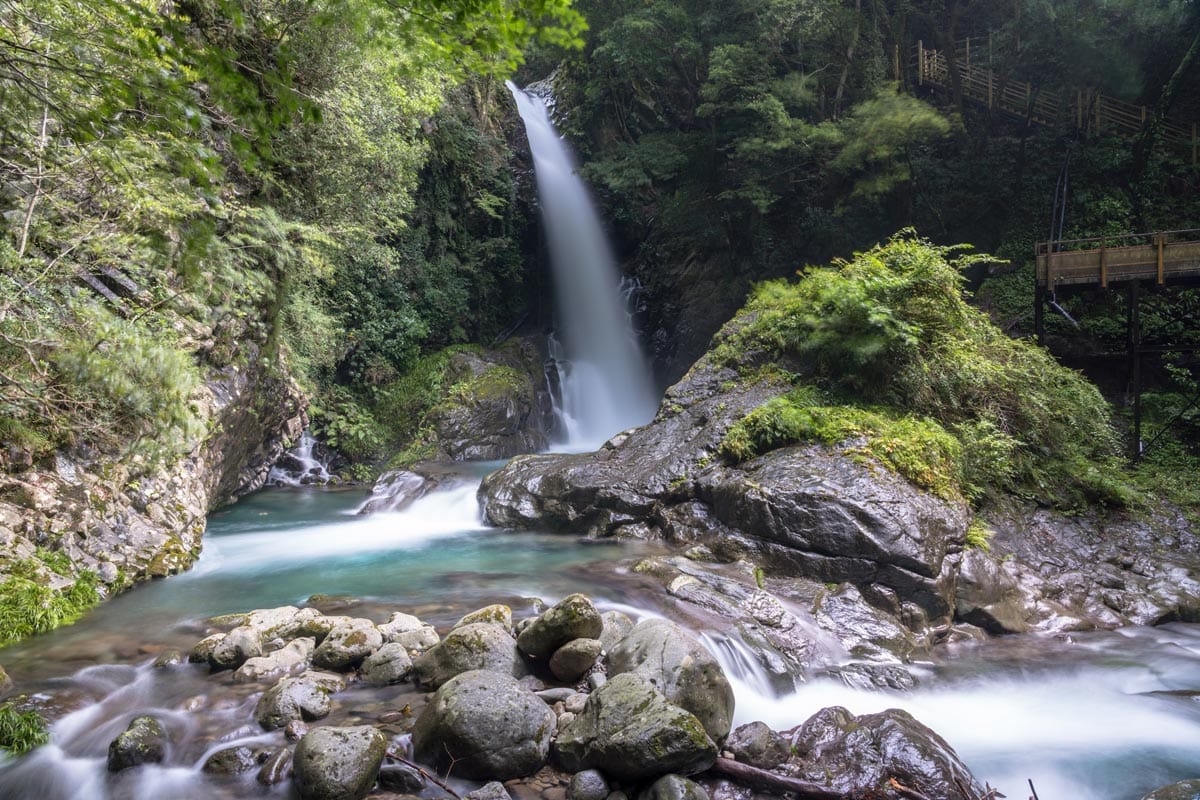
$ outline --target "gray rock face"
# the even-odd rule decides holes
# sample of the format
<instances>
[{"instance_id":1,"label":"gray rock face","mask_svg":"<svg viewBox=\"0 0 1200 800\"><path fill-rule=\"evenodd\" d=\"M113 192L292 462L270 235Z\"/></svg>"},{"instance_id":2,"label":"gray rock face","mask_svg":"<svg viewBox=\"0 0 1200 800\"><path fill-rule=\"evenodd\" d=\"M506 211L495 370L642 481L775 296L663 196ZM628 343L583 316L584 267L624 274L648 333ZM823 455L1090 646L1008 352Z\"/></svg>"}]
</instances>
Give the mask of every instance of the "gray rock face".
<instances>
[{"instance_id":1,"label":"gray rock face","mask_svg":"<svg viewBox=\"0 0 1200 800\"><path fill-rule=\"evenodd\" d=\"M516 640L521 651L535 660L547 660L559 648L571 640L582 638L597 639L604 628L601 616L590 600L582 594L572 594L548 609L522 630Z\"/></svg>"},{"instance_id":2,"label":"gray rock face","mask_svg":"<svg viewBox=\"0 0 1200 800\"><path fill-rule=\"evenodd\" d=\"M659 618L640 622L609 654L609 677L626 673L635 673L651 683L671 702L694 715L714 741L720 742L728 735L733 717L734 699L732 688L717 662L702 645L674 623Z\"/></svg>"},{"instance_id":3,"label":"gray rock face","mask_svg":"<svg viewBox=\"0 0 1200 800\"><path fill-rule=\"evenodd\" d=\"M1144 796L1141 800L1200 800L1200 779L1178 782L1155 790Z\"/></svg>"},{"instance_id":4,"label":"gray rock face","mask_svg":"<svg viewBox=\"0 0 1200 800\"><path fill-rule=\"evenodd\" d=\"M313 653L312 659L314 666L324 669L339 670L351 668L359 664L369 655L380 647L383 642L382 635L373 622L363 619L351 619L344 623L334 626Z\"/></svg>"},{"instance_id":5,"label":"gray rock face","mask_svg":"<svg viewBox=\"0 0 1200 800\"><path fill-rule=\"evenodd\" d=\"M108 749L107 767L110 772L116 772L143 764L162 762L166 756L168 745L167 733L161 722L152 716L142 716L133 719L127 729L111 742Z\"/></svg>"},{"instance_id":6,"label":"gray rock face","mask_svg":"<svg viewBox=\"0 0 1200 800\"><path fill-rule=\"evenodd\" d=\"M397 683L405 679L412 671L413 663L406 648L401 643L386 643L363 661L361 672L363 680L370 684L379 686Z\"/></svg>"},{"instance_id":7,"label":"gray rock face","mask_svg":"<svg viewBox=\"0 0 1200 800\"><path fill-rule=\"evenodd\" d=\"M554 677L561 681L568 683L575 682L585 675L594 665L602 650L602 642L598 639L581 638L570 641L557 649L551 657L549 663L549 668Z\"/></svg>"},{"instance_id":8,"label":"gray rock face","mask_svg":"<svg viewBox=\"0 0 1200 800\"><path fill-rule=\"evenodd\" d=\"M328 715L331 707L330 695L345 688L345 681L339 676L326 673L307 672L299 676L283 678L263 694L256 707L255 717L265 730L272 730L285 727L294 720L312 721Z\"/></svg>"},{"instance_id":9,"label":"gray rock face","mask_svg":"<svg viewBox=\"0 0 1200 800\"><path fill-rule=\"evenodd\" d=\"M636 782L671 772L687 774L701 771L711 766L717 756L717 747L694 715L670 703L645 679L635 674L627 673L613 677L590 696L582 712L560 732L554 744L554 757L566 770L577 771L594 768L617 780Z\"/></svg>"},{"instance_id":10,"label":"gray rock face","mask_svg":"<svg viewBox=\"0 0 1200 800\"><path fill-rule=\"evenodd\" d=\"M488 519L499 526L585 532L598 537L629 532L685 542L701 542L728 559L749 553L771 563L778 572L824 582L850 582L867 594L875 587L891 593L919 613L919 623L948 621L953 609L953 571L968 523L967 509L919 490L885 468L859 463L832 447L785 447L734 467L717 456L727 428L764 402L790 388L770 380L750 383L705 358L668 391L656 420L590 454L520 456L486 478L480 490Z\"/></svg>"},{"instance_id":11,"label":"gray rock face","mask_svg":"<svg viewBox=\"0 0 1200 800\"><path fill-rule=\"evenodd\" d=\"M865 796L875 792L883 793L889 779L893 777L911 789L938 800L972 800L982 794L982 788L949 745L934 732L917 721L908 713L897 709L856 717L841 707L823 708L794 733L793 744L799 757L791 762L802 778L821 784L848 796Z\"/></svg>"},{"instance_id":12,"label":"gray rock face","mask_svg":"<svg viewBox=\"0 0 1200 800\"><path fill-rule=\"evenodd\" d=\"M453 762L455 775L477 780L508 779L532 774L545 764L556 725L554 715L542 699L523 687L511 675L475 669L445 682L422 712L413 729L413 749L419 756L430 759L444 770Z\"/></svg>"},{"instance_id":13,"label":"gray rock face","mask_svg":"<svg viewBox=\"0 0 1200 800\"><path fill-rule=\"evenodd\" d=\"M724 748L733 753L736 760L761 769L771 770L787 761L791 754L791 746L787 739L762 722L753 722L740 726L734 730L724 744Z\"/></svg>"},{"instance_id":14,"label":"gray rock face","mask_svg":"<svg viewBox=\"0 0 1200 800\"><path fill-rule=\"evenodd\" d=\"M368 726L339 728L335 727L320 727L309 732L297 745L293 759L294 781L302 800L359 800L367 794L375 783L386 749L386 739L380 732Z\"/></svg>"},{"instance_id":15,"label":"gray rock face","mask_svg":"<svg viewBox=\"0 0 1200 800\"><path fill-rule=\"evenodd\" d=\"M457 675L472 670L486 670L516 677L523 676L527 671L517 649L517 643L508 633L497 626L486 623L473 623L451 630L443 640L428 650L415 660L413 672L420 685L435 689Z\"/></svg>"},{"instance_id":16,"label":"gray rock face","mask_svg":"<svg viewBox=\"0 0 1200 800\"><path fill-rule=\"evenodd\" d=\"M284 441L298 435L306 423L303 395L295 384L279 378L259 356L255 333L245 330L231 336L237 350L223 357L210 351L204 359L204 384L193 397L198 423L212 433L195 451L143 475L144 466L129 462L126 452L93 452L81 459L61 450L50 463L35 463L28 452L7 441L0 456L0 551L11 557L0 568L0 584L8 577L10 565L35 556L35 546L53 542L70 560L75 570L90 569L107 586L123 580L141 581L176 573L189 567L199 553L207 512L263 485L272 462L284 451ZM47 567L38 580L55 581L57 576ZM100 586L102 597L111 594L105 585Z\"/></svg>"},{"instance_id":17,"label":"gray rock face","mask_svg":"<svg viewBox=\"0 0 1200 800\"><path fill-rule=\"evenodd\" d=\"M378 777L379 787L395 792L409 794L416 794L425 788L426 780L417 769L402 763L388 764L381 767Z\"/></svg>"},{"instance_id":18,"label":"gray rock face","mask_svg":"<svg viewBox=\"0 0 1200 800\"><path fill-rule=\"evenodd\" d=\"M451 358L444 383L456 389L425 416L440 459L453 461L501 459L544 449L548 442L543 424L549 398L540 388L545 381L534 381L533 376L541 377L542 359L534 346L526 340L514 340L510 345L485 357L472 353L456 353Z\"/></svg>"},{"instance_id":19,"label":"gray rock face","mask_svg":"<svg viewBox=\"0 0 1200 800\"><path fill-rule=\"evenodd\" d=\"M1044 509L1014 503L986 510L987 525L992 529L991 552L968 551L957 591L960 618L991 632L1054 631L1111 628L1129 624L1150 625L1173 621L1200 622L1200 531L1179 512L1157 510L1148 515L1092 512L1069 518Z\"/></svg>"},{"instance_id":20,"label":"gray rock face","mask_svg":"<svg viewBox=\"0 0 1200 800\"><path fill-rule=\"evenodd\" d=\"M617 642L625 636L634 626L633 620L623 612L617 611L610 611L602 614L602 630L599 637L604 652L610 652Z\"/></svg>"},{"instance_id":21,"label":"gray rock face","mask_svg":"<svg viewBox=\"0 0 1200 800\"><path fill-rule=\"evenodd\" d=\"M678 775L670 774L660 778L638 796L638 800L709 800L709 796L705 789L690 779Z\"/></svg>"},{"instance_id":22,"label":"gray rock face","mask_svg":"<svg viewBox=\"0 0 1200 800\"><path fill-rule=\"evenodd\" d=\"M814 604L814 617L820 626L836 635L853 657L878 661L907 661L917 646L911 632L883 613L867 604L858 590L850 584L843 584L834 590L821 592Z\"/></svg>"}]
</instances>

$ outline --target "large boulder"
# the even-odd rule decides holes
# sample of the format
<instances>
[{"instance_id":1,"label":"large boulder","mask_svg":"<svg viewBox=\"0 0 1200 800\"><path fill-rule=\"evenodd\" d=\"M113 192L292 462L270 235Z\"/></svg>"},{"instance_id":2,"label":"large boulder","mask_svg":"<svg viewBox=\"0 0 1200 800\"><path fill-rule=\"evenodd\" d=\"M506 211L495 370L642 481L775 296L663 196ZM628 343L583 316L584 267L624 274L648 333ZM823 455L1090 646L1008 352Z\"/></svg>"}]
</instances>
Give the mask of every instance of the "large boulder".
<instances>
[{"instance_id":1,"label":"large boulder","mask_svg":"<svg viewBox=\"0 0 1200 800\"><path fill-rule=\"evenodd\" d=\"M517 643L521 651L533 659L544 661L548 659L563 645L572 640L582 638L598 639L603 629L603 621L599 612L588 598L581 594L571 594L535 618L533 622L522 629L517 639Z\"/></svg>"},{"instance_id":2,"label":"large boulder","mask_svg":"<svg viewBox=\"0 0 1200 800\"><path fill-rule=\"evenodd\" d=\"M560 733L554 744L554 757L566 769L574 772L593 768L618 781L637 782L669 773L691 774L709 768L714 762L719 750L695 715L671 703L647 680L636 674L626 673L615 676L590 695L583 709Z\"/></svg>"},{"instance_id":3,"label":"large boulder","mask_svg":"<svg viewBox=\"0 0 1200 800\"><path fill-rule=\"evenodd\" d=\"M662 619L649 619L639 623L609 652L609 676L632 672L647 680L671 702L694 715L714 741L721 742L730 732L734 708L734 697L732 687L715 658L697 641L676 624Z\"/></svg>"},{"instance_id":4,"label":"large boulder","mask_svg":"<svg viewBox=\"0 0 1200 800\"><path fill-rule=\"evenodd\" d=\"M413 672L418 683L433 690L457 675L471 670L486 670L516 677L524 676L527 671L517 648L517 643L509 633L498 626L488 623L472 623L451 630L443 640L426 651L414 661Z\"/></svg>"},{"instance_id":5,"label":"large boulder","mask_svg":"<svg viewBox=\"0 0 1200 800\"><path fill-rule=\"evenodd\" d=\"M140 716L132 720L126 730L114 739L109 746L107 758L108 771L115 772L148 763L161 763L166 756L169 744L167 733L161 722L153 716Z\"/></svg>"},{"instance_id":6,"label":"large boulder","mask_svg":"<svg viewBox=\"0 0 1200 800\"><path fill-rule=\"evenodd\" d=\"M549 660L549 668L552 675L561 682L570 683L577 681L589 672L595 664L602 651L602 644L599 639L579 638L568 642L556 650Z\"/></svg>"},{"instance_id":7,"label":"large boulder","mask_svg":"<svg viewBox=\"0 0 1200 800\"><path fill-rule=\"evenodd\" d=\"M835 634L853 657L875 661L906 661L918 646L911 632L891 617L868 604L857 588L849 584L843 584L833 589L821 591L813 603L813 615L819 626Z\"/></svg>"},{"instance_id":8,"label":"large boulder","mask_svg":"<svg viewBox=\"0 0 1200 800\"><path fill-rule=\"evenodd\" d=\"M330 695L345 688L345 681L338 675L310 671L296 677L285 677L265 692L257 704L255 712L256 719L265 730L282 729L295 720L311 721L327 716L331 708Z\"/></svg>"},{"instance_id":9,"label":"large boulder","mask_svg":"<svg viewBox=\"0 0 1200 800\"><path fill-rule=\"evenodd\" d=\"M263 635L258 629L243 625L233 629L218 641L209 654L208 659L213 670L235 669L251 658L263 655Z\"/></svg>"},{"instance_id":10,"label":"large boulder","mask_svg":"<svg viewBox=\"0 0 1200 800\"><path fill-rule=\"evenodd\" d=\"M442 769L453 768L455 776L479 780L504 780L531 774L541 768L547 760L551 740L556 728L555 715L541 698L522 686L511 675L483 670L473 670L454 677L441 686L419 717L413 729L413 743L416 754L433 761Z\"/></svg>"},{"instance_id":11,"label":"large boulder","mask_svg":"<svg viewBox=\"0 0 1200 800\"><path fill-rule=\"evenodd\" d=\"M387 748L386 738L377 730L368 726L351 727L321 727L308 732L297 745L293 759L294 781L302 800L359 800L367 795L375 783Z\"/></svg>"},{"instance_id":12,"label":"large boulder","mask_svg":"<svg viewBox=\"0 0 1200 800\"><path fill-rule=\"evenodd\" d=\"M983 794L982 788L954 751L942 738L904 711L895 709L856 717L840 706L821 709L793 733L792 744L798 757L790 762L800 777L850 797L887 796L888 783L893 778L908 788L925 796L942 800L974 800Z\"/></svg>"}]
</instances>

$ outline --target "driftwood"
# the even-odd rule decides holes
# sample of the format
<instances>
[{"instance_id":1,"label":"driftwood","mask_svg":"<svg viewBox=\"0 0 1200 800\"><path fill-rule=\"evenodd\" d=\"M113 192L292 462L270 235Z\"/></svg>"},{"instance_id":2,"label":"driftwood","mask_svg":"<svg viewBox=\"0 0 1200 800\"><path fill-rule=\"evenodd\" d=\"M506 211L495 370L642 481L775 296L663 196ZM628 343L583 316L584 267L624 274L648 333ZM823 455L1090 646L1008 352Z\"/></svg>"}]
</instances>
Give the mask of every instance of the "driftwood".
<instances>
[{"instance_id":1,"label":"driftwood","mask_svg":"<svg viewBox=\"0 0 1200 800\"><path fill-rule=\"evenodd\" d=\"M814 783L784 776L727 758L718 757L710 772L727 776L751 788L772 792L796 795L804 800L846 800L846 796Z\"/></svg>"}]
</instances>

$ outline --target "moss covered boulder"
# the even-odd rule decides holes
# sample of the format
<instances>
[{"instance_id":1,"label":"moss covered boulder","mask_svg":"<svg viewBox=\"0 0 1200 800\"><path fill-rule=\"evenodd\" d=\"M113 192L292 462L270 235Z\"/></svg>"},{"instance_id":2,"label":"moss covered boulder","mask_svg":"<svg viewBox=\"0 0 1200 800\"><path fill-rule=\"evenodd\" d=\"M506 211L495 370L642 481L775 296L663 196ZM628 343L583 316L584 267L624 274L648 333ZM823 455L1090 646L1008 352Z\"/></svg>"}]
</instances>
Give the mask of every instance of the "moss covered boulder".
<instances>
[{"instance_id":1,"label":"moss covered boulder","mask_svg":"<svg viewBox=\"0 0 1200 800\"><path fill-rule=\"evenodd\" d=\"M517 643L507 631L492 623L471 623L451 630L443 640L420 655L413 663L413 673L417 682L426 688L435 689L461 673L473 670L486 670L516 677L524 676L528 672L517 648Z\"/></svg>"},{"instance_id":2,"label":"moss covered boulder","mask_svg":"<svg viewBox=\"0 0 1200 800\"><path fill-rule=\"evenodd\" d=\"M647 680L636 674L626 673L612 678L590 695L581 712L561 730L554 744L554 757L563 768L574 772L593 768L618 781L638 782L670 773L690 774L705 770L714 763L719 749L694 715L671 703Z\"/></svg>"}]
</instances>

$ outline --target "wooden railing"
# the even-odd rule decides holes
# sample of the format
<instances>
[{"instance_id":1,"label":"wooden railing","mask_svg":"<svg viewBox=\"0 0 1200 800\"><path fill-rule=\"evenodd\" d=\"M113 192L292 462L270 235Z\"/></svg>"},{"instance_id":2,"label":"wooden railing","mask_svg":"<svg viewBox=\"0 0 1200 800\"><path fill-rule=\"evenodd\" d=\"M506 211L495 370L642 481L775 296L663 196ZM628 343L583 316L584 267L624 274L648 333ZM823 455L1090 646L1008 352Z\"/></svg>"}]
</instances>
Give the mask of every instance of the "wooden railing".
<instances>
[{"instance_id":1,"label":"wooden railing","mask_svg":"<svg viewBox=\"0 0 1200 800\"><path fill-rule=\"evenodd\" d=\"M1162 285L1176 279L1200 276L1200 229L1058 241L1037 243L1035 250L1037 285L1053 290L1057 286L1091 284L1106 288L1110 283L1146 280Z\"/></svg>"},{"instance_id":2,"label":"wooden railing","mask_svg":"<svg viewBox=\"0 0 1200 800\"><path fill-rule=\"evenodd\" d=\"M998 74L990 68L992 58L989 38L983 37L963 40L956 45L954 58L962 95L987 106L1047 126L1075 127L1087 133L1108 134L1131 137L1139 135L1151 111L1145 106L1131 104L1090 89L1063 93L1038 87L1027 81L1020 81ZM944 52L925 48L923 42L918 42L915 49L915 73L918 84L948 89L952 84L948 60ZM1189 153L1193 166L1200 164L1200 133L1196 124L1186 125L1164 119L1160 131L1160 144Z\"/></svg>"}]
</instances>

